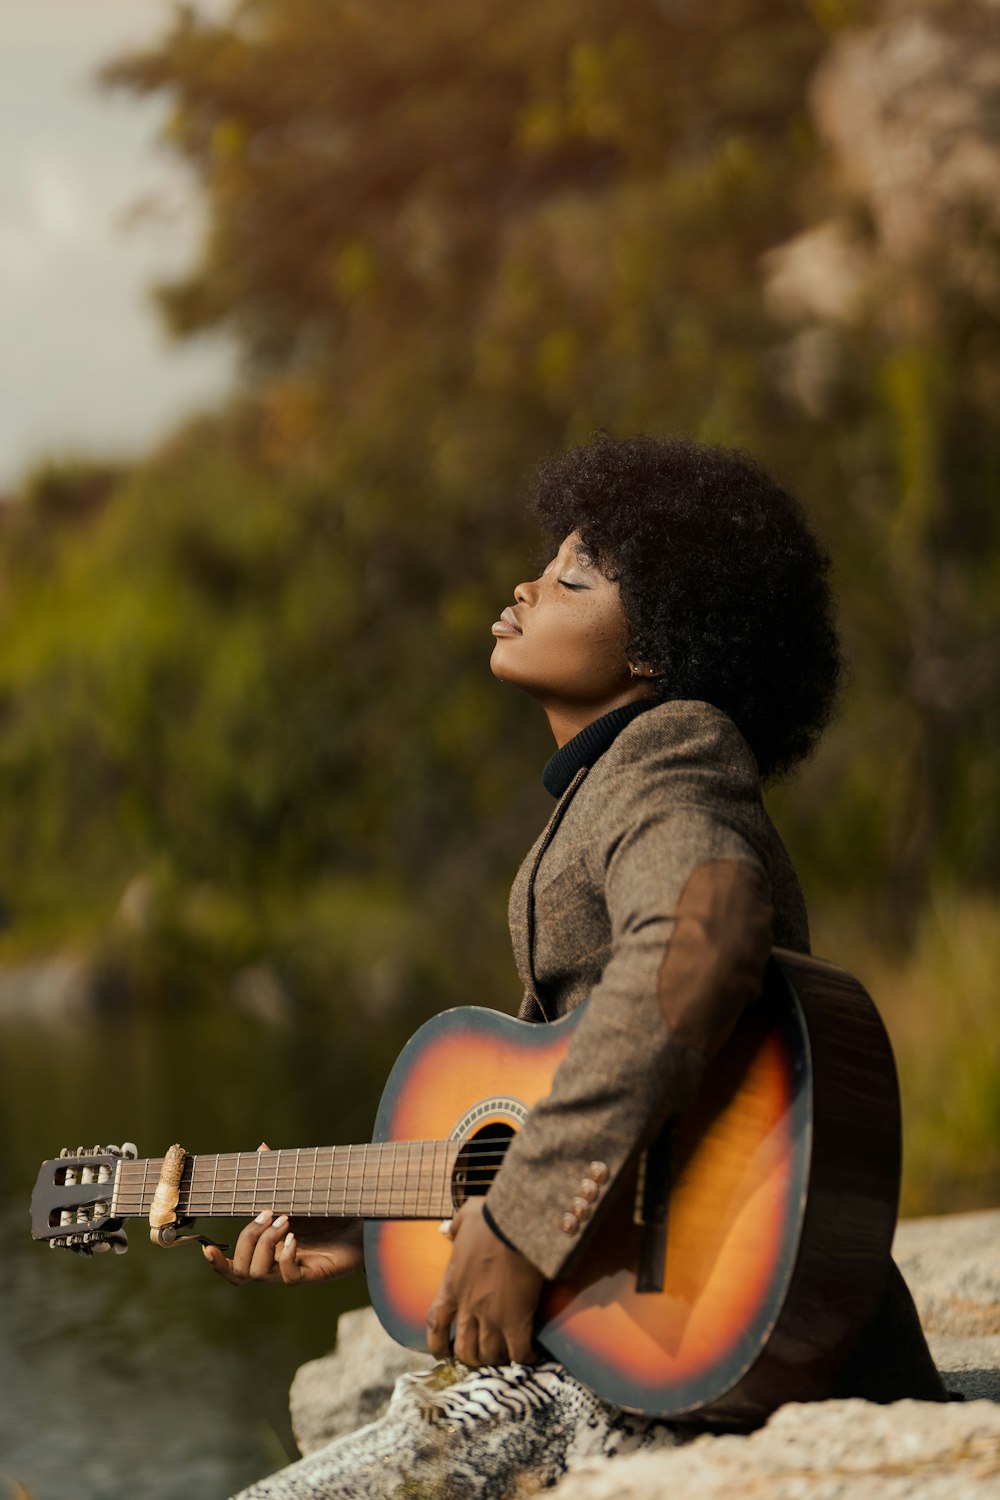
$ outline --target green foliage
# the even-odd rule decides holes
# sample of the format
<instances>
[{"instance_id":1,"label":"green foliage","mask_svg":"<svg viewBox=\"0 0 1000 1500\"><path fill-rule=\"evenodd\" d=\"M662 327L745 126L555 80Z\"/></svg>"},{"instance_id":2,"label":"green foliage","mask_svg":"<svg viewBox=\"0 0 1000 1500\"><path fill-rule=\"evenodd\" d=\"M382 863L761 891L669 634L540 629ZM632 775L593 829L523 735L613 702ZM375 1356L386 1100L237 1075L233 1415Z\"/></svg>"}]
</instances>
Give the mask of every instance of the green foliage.
<instances>
[{"instance_id":1,"label":"green foliage","mask_svg":"<svg viewBox=\"0 0 1000 1500\"><path fill-rule=\"evenodd\" d=\"M13 569L0 620L8 646L0 663L0 699L6 706L0 773L11 794L4 826L5 868L23 872L7 899L21 928L55 905L70 909L80 892L103 895L109 912L131 874L154 869L171 885L211 886L258 904L271 892L313 889L333 872L397 881L429 901L464 878L469 831L496 804L517 805L515 764L494 753L497 737L524 738L487 671L489 623L510 586L495 576L498 562L511 577L507 556L481 556L468 532L428 558L416 549L416 536L348 491L340 494L239 457L225 423L212 432L204 426L128 479L86 529L49 538L43 560ZM474 874L489 883L514 855L505 836L485 845L473 864ZM47 525L28 498L17 529Z\"/></svg>"},{"instance_id":2,"label":"green foliage","mask_svg":"<svg viewBox=\"0 0 1000 1500\"><path fill-rule=\"evenodd\" d=\"M509 1005L513 980L503 929L503 888L546 809L536 776L548 750L540 723L488 676L489 620L538 559L517 503L522 474L538 455L601 428L685 432L749 446L803 495L833 547L852 673L842 715L813 763L775 802L833 956L845 898L864 908L883 954L906 963L939 888L990 900L1000 878L1000 807L993 791L997 658L1000 318L991 293L962 285L947 254L884 276L862 312L823 336L834 353L821 402L796 401L786 375L797 346L762 294L766 253L831 212L849 214L874 263L882 252L864 206L847 197L810 123L808 81L840 32L870 19L866 0L573 3L426 0L418 16L401 0L247 0L215 24L181 8L159 46L108 65L106 81L167 100L166 143L188 163L207 207L206 242L189 273L159 291L167 323L179 337L221 327L240 342L249 378L228 411L193 424L138 467L50 465L0 517L0 781L6 794L0 848L9 953L67 934L84 943L109 930L122 891L137 873L154 881L161 914L146 932L107 939L149 995L217 992L236 968L268 962L305 1009L326 994L397 1017L459 999ZM370 956L393 952L398 967L371 987Z\"/></svg>"}]
</instances>

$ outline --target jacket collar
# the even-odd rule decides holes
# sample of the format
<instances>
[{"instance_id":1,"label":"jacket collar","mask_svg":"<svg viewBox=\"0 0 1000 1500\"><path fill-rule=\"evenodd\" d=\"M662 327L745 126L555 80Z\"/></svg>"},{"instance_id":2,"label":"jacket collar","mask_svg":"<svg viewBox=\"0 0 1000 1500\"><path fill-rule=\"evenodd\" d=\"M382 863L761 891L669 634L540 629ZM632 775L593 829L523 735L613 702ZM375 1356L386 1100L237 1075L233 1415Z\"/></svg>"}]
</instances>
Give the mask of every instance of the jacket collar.
<instances>
[{"instance_id":1,"label":"jacket collar","mask_svg":"<svg viewBox=\"0 0 1000 1500\"><path fill-rule=\"evenodd\" d=\"M663 703L660 698L644 698L614 709L586 726L556 751L545 765L542 778L546 789L556 798L561 797L581 767L590 768L609 747L624 727L640 714Z\"/></svg>"}]
</instances>

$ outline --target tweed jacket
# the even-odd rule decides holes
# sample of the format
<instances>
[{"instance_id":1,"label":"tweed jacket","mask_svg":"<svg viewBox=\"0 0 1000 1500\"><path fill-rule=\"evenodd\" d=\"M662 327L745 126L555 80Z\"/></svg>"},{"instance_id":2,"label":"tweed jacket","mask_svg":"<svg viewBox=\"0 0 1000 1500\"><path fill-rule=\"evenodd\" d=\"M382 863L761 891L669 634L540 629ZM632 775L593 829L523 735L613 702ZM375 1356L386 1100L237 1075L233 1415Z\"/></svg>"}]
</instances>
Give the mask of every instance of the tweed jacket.
<instances>
[{"instance_id":1,"label":"tweed jacket","mask_svg":"<svg viewBox=\"0 0 1000 1500\"><path fill-rule=\"evenodd\" d=\"M600 1193L607 1195L644 1134L692 1098L705 1062L733 1025L734 1015L717 1020L715 1036L684 1034L663 1006L661 970L675 924L675 909L692 875L702 866L737 865L755 883L768 918L773 903L773 942L808 952L808 927L804 900L789 858L762 804L757 763L729 718L706 703L672 701L651 708L628 723L592 768L579 770L517 875L511 895L510 920L514 957L526 991L520 1013L525 1019L555 1019L590 996L590 1003L547 1098L536 1105L489 1192L488 1207L500 1231L550 1278L558 1274L580 1238L567 1217L589 1164L596 1160L608 1168ZM759 982L772 936L770 928L760 958Z\"/></svg>"},{"instance_id":2,"label":"tweed jacket","mask_svg":"<svg viewBox=\"0 0 1000 1500\"><path fill-rule=\"evenodd\" d=\"M756 761L732 721L707 703L672 701L648 709L626 725L590 768L580 767L518 872L510 897L510 926L515 958L524 987L521 1017L539 1021L554 1019L591 997L547 1098L538 1102L514 1140L485 1200L495 1227L551 1280L582 1242L630 1157L666 1119L692 1101L707 1060L726 1038L744 1003L758 991L770 945L809 952L808 922L803 895L789 857L763 806ZM834 1392L882 1400L945 1397L904 1280L890 1260L885 1294Z\"/></svg>"}]
</instances>

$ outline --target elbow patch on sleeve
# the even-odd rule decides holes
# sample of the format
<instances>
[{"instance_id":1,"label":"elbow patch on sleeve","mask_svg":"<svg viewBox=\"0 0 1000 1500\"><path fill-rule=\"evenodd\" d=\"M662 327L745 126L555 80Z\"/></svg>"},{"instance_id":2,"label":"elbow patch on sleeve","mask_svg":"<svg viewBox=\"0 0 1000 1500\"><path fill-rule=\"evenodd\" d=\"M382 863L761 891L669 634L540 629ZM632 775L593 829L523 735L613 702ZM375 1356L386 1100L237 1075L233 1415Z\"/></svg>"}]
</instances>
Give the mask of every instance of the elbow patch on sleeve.
<instances>
[{"instance_id":1,"label":"elbow patch on sleeve","mask_svg":"<svg viewBox=\"0 0 1000 1500\"><path fill-rule=\"evenodd\" d=\"M758 868L737 859L720 859L699 865L688 879L677 902L673 930L659 970L658 995L661 1011L677 1040L708 1057L714 1053L730 1033L745 1005L759 994L772 943L773 911L766 882Z\"/></svg>"}]
</instances>

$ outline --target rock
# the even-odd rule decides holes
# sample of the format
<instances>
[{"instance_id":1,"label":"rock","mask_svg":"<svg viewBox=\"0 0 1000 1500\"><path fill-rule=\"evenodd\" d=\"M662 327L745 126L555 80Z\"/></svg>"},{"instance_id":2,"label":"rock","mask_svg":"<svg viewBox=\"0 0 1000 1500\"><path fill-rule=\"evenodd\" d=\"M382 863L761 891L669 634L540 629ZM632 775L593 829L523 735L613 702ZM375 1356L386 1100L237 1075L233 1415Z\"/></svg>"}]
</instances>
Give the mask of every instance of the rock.
<instances>
[{"instance_id":1,"label":"rock","mask_svg":"<svg viewBox=\"0 0 1000 1500\"><path fill-rule=\"evenodd\" d=\"M929 1343L933 1357L949 1391L962 1394L967 1400L987 1399L1000 1403L1000 1335L973 1338L929 1337Z\"/></svg>"},{"instance_id":2,"label":"rock","mask_svg":"<svg viewBox=\"0 0 1000 1500\"><path fill-rule=\"evenodd\" d=\"M584 1463L574 1468L551 1492L554 1500L661 1500L664 1495L684 1496L684 1500L732 1500L732 1496L762 1496L769 1500L960 1500L994 1500L1000 1475L1000 1407L988 1401L936 1407L911 1400L881 1407L857 1399L823 1403L786 1405L759 1431L749 1436L702 1436L683 1448Z\"/></svg>"},{"instance_id":3,"label":"rock","mask_svg":"<svg viewBox=\"0 0 1000 1500\"><path fill-rule=\"evenodd\" d=\"M429 1355L416 1353L397 1344L383 1330L371 1307L343 1313L338 1321L336 1347L332 1353L304 1365L295 1374L290 1393L291 1422L296 1441L304 1457L340 1435L344 1435L375 1419L387 1404L397 1377L407 1372L429 1368L433 1362Z\"/></svg>"},{"instance_id":4,"label":"rock","mask_svg":"<svg viewBox=\"0 0 1000 1500\"><path fill-rule=\"evenodd\" d=\"M726 1500L755 1493L772 1500L989 1500L1000 1490L1000 1211L907 1221L899 1226L893 1249L930 1335L931 1350L948 1388L967 1399L947 1406L905 1400L884 1408L862 1401L825 1401L781 1407L762 1430L744 1437L701 1436L682 1448L580 1464L552 1492L554 1500L659 1500L668 1493L690 1500ZM291 1388L292 1427L303 1455L373 1420L383 1411L399 1374L429 1367L431 1358L401 1348L383 1331L370 1307L340 1318L335 1352L302 1366Z\"/></svg>"},{"instance_id":5,"label":"rock","mask_svg":"<svg viewBox=\"0 0 1000 1500\"><path fill-rule=\"evenodd\" d=\"M986 1211L904 1221L898 1226L893 1253L914 1297L926 1334L953 1336L1000 1335L1000 1212Z\"/></svg>"},{"instance_id":6,"label":"rock","mask_svg":"<svg viewBox=\"0 0 1000 1500\"><path fill-rule=\"evenodd\" d=\"M906 1401L885 1407L854 1400L785 1405L760 1431L746 1436L700 1436L681 1448L580 1464L551 1492L555 1500L660 1500L664 1494L681 1494L685 1500L729 1500L734 1495L759 1495L771 1500L991 1500L1000 1488L1000 1210L902 1222L893 1249L925 1323L935 1359L949 1389L965 1396L965 1402L944 1405ZM373 1419L384 1409L397 1375L429 1366L430 1359L399 1347L382 1331L371 1308L342 1315L335 1352L300 1369L291 1390L292 1424L303 1455Z\"/></svg>"},{"instance_id":7,"label":"rock","mask_svg":"<svg viewBox=\"0 0 1000 1500\"><path fill-rule=\"evenodd\" d=\"M0 1023L60 1026L67 1024L81 1024L92 1018L117 1016L129 1003L123 975L113 967L75 956L61 956L2 967L0 971Z\"/></svg>"}]
</instances>

